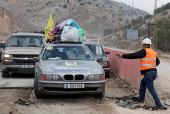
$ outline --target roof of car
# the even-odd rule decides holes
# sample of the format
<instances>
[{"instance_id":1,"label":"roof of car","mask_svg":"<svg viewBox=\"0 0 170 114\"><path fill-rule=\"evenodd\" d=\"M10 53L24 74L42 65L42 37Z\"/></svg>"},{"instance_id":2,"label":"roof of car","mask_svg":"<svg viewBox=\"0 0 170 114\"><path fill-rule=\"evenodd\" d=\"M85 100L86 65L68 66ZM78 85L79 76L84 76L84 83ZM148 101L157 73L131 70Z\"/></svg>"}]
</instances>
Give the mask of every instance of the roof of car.
<instances>
[{"instance_id":1,"label":"roof of car","mask_svg":"<svg viewBox=\"0 0 170 114\"><path fill-rule=\"evenodd\" d=\"M30 33L25 32L21 33L15 33L11 35L13 36L44 36L44 34L34 33Z\"/></svg>"},{"instance_id":2,"label":"roof of car","mask_svg":"<svg viewBox=\"0 0 170 114\"><path fill-rule=\"evenodd\" d=\"M83 44L100 44L100 42L83 42Z\"/></svg>"},{"instance_id":3,"label":"roof of car","mask_svg":"<svg viewBox=\"0 0 170 114\"><path fill-rule=\"evenodd\" d=\"M84 44L80 43L76 43L72 42L72 43L67 42L63 42L61 43L47 43L46 46L60 46L58 45L63 46L84 46Z\"/></svg>"}]
</instances>

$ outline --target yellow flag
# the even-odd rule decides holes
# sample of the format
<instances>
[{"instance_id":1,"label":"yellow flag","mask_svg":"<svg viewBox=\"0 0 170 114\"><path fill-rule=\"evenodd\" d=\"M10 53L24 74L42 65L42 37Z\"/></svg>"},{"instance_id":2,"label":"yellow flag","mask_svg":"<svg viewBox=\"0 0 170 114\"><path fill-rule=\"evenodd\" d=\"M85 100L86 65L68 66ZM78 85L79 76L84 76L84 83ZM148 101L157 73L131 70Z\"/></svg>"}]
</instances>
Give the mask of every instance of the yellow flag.
<instances>
[{"instance_id":1,"label":"yellow flag","mask_svg":"<svg viewBox=\"0 0 170 114\"><path fill-rule=\"evenodd\" d=\"M53 23L52 14L51 14L49 19L48 22L47 26L45 28L45 40L47 40L48 34L50 29L51 30L53 27Z\"/></svg>"}]
</instances>

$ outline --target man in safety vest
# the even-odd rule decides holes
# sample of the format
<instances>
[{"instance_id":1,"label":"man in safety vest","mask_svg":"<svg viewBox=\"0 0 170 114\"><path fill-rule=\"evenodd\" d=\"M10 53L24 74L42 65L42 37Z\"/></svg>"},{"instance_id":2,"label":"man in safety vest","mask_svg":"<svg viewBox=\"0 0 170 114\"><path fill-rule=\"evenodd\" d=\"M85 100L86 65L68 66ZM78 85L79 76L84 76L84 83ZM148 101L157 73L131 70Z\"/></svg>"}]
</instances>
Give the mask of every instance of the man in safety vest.
<instances>
[{"instance_id":1,"label":"man in safety vest","mask_svg":"<svg viewBox=\"0 0 170 114\"><path fill-rule=\"evenodd\" d=\"M144 78L141 80L139 93L140 95L139 99L135 102L139 102L143 103L145 98L146 88L146 86L153 97L156 105L157 106L152 108L153 112L155 110L162 109L164 108L160 101L154 88L154 80L156 79L157 75L157 71L156 66L158 66L160 62L158 58L156 53L150 48L151 44L152 44L150 39L149 38L145 38L142 43L143 45L143 49L137 52L133 53L120 55L121 54L116 54L119 58L132 59L140 59L140 71L143 76L144 74Z\"/></svg>"}]
</instances>

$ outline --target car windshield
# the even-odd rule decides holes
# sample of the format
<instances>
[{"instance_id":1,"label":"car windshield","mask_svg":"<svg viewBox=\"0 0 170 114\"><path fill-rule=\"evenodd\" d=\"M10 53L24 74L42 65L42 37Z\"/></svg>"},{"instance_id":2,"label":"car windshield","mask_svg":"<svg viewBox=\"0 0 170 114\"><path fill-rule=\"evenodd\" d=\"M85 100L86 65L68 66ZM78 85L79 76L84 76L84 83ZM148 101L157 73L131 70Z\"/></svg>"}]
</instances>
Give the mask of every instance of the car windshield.
<instances>
[{"instance_id":1,"label":"car windshield","mask_svg":"<svg viewBox=\"0 0 170 114\"><path fill-rule=\"evenodd\" d=\"M55 46L51 47L50 46L46 47L46 48L44 52L43 57L42 59L45 60L94 60L94 59L90 52L86 47L82 46Z\"/></svg>"},{"instance_id":2,"label":"car windshield","mask_svg":"<svg viewBox=\"0 0 170 114\"><path fill-rule=\"evenodd\" d=\"M12 36L9 40L7 46L8 47L43 47L45 43L45 38L42 36Z\"/></svg>"},{"instance_id":3,"label":"car windshield","mask_svg":"<svg viewBox=\"0 0 170 114\"><path fill-rule=\"evenodd\" d=\"M100 56L104 55L104 52L102 47L101 44L85 44L91 51L94 55L96 55Z\"/></svg>"}]
</instances>

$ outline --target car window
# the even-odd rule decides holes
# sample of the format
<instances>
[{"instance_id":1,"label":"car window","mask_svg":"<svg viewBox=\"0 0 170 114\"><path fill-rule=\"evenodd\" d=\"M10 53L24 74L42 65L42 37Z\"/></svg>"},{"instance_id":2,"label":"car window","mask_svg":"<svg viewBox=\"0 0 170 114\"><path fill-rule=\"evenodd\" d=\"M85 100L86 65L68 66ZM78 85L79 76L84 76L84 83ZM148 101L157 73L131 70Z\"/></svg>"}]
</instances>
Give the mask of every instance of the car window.
<instances>
[{"instance_id":1,"label":"car window","mask_svg":"<svg viewBox=\"0 0 170 114\"><path fill-rule=\"evenodd\" d=\"M45 43L45 38L41 36L12 36L9 40L7 46L8 47L43 47Z\"/></svg>"},{"instance_id":2,"label":"car window","mask_svg":"<svg viewBox=\"0 0 170 114\"><path fill-rule=\"evenodd\" d=\"M105 55L105 54L101 45L102 44L85 44L91 51L94 55L100 55L98 56L102 55L100 56L104 55Z\"/></svg>"},{"instance_id":3,"label":"car window","mask_svg":"<svg viewBox=\"0 0 170 114\"><path fill-rule=\"evenodd\" d=\"M82 46L56 46L50 47L51 46L47 47L46 48L44 52L42 60L94 60L94 59L90 52L86 47Z\"/></svg>"}]
</instances>

